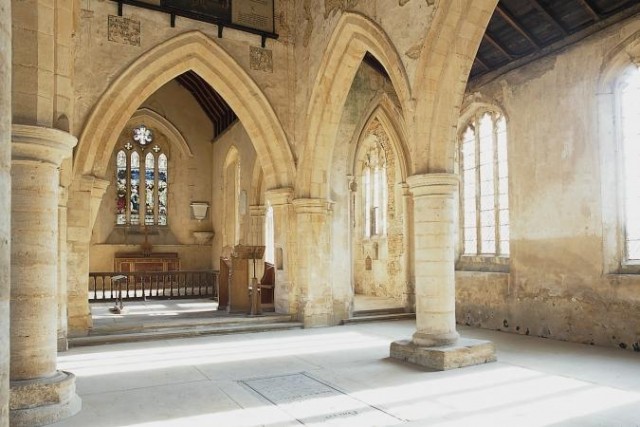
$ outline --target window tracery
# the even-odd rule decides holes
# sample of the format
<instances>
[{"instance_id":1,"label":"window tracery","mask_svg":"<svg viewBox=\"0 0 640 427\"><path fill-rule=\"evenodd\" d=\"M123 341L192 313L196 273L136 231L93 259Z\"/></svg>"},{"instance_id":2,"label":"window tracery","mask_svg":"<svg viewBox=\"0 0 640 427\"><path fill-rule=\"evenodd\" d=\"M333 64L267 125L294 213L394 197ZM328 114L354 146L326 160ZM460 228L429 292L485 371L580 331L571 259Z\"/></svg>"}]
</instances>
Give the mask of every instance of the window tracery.
<instances>
[{"instance_id":1,"label":"window tracery","mask_svg":"<svg viewBox=\"0 0 640 427\"><path fill-rule=\"evenodd\" d=\"M510 252L509 239L509 206L506 120L501 113L489 111L478 113L466 127L460 138L460 170L462 181L461 189L462 233L462 253L469 256L482 255L508 257Z\"/></svg>"},{"instance_id":2,"label":"window tracery","mask_svg":"<svg viewBox=\"0 0 640 427\"><path fill-rule=\"evenodd\" d=\"M167 225L168 171L168 158L158 143L152 146L150 151L146 151L154 141L153 132L143 124L133 129L132 141L127 141L116 154L116 225L123 225L147 225Z\"/></svg>"}]
</instances>

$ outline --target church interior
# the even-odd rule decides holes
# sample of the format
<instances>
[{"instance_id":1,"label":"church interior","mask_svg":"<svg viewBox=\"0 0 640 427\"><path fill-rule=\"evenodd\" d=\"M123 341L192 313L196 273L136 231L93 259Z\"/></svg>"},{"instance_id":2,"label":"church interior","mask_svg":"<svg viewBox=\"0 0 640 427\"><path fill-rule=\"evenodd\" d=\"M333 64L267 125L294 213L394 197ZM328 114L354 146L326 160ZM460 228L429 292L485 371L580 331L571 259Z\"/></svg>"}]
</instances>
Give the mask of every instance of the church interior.
<instances>
[{"instance_id":1,"label":"church interior","mask_svg":"<svg viewBox=\"0 0 640 427\"><path fill-rule=\"evenodd\" d=\"M0 375L0 426L121 427L183 426L412 425L640 426L640 129L640 0L0 0Z\"/></svg>"}]
</instances>

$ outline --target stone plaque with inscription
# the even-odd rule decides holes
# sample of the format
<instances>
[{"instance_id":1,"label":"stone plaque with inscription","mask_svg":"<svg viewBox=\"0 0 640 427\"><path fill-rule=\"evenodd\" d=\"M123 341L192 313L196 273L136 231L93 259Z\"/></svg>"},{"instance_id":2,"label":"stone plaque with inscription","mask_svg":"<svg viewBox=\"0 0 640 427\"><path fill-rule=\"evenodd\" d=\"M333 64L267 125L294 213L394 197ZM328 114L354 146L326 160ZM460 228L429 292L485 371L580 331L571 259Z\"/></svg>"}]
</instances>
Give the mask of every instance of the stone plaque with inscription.
<instances>
[{"instance_id":1,"label":"stone plaque with inscription","mask_svg":"<svg viewBox=\"0 0 640 427\"><path fill-rule=\"evenodd\" d=\"M232 23L257 30L274 33L274 7L273 0L234 0L232 3Z\"/></svg>"},{"instance_id":2,"label":"stone plaque with inscription","mask_svg":"<svg viewBox=\"0 0 640 427\"><path fill-rule=\"evenodd\" d=\"M140 21L118 16L108 15L108 40L113 42L135 46L140 46Z\"/></svg>"},{"instance_id":3,"label":"stone plaque with inscription","mask_svg":"<svg viewBox=\"0 0 640 427\"><path fill-rule=\"evenodd\" d=\"M303 425L321 425L386 426L396 425L403 421L393 415L342 392L330 385L320 381L305 373L293 374L245 380L240 382L261 396L267 401L279 407Z\"/></svg>"},{"instance_id":4,"label":"stone plaque with inscription","mask_svg":"<svg viewBox=\"0 0 640 427\"><path fill-rule=\"evenodd\" d=\"M264 49L252 46L250 48L250 69L255 70L263 71L271 73L273 72L273 62L272 51L268 49Z\"/></svg>"}]
</instances>

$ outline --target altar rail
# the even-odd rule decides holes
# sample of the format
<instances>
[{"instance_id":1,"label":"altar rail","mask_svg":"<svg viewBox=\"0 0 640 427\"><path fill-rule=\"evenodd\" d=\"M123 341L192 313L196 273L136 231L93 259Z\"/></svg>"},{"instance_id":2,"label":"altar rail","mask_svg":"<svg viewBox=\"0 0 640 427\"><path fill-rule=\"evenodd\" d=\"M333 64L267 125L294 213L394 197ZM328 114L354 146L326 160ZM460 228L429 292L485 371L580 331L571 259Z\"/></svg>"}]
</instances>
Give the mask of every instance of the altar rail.
<instances>
[{"instance_id":1,"label":"altar rail","mask_svg":"<svg viewBox=\"0 0 640 427\"><path fill-rule=\"evenodd\" d=\"M219 270L200 270L195 271L143 272L89 272L89 302L117 300L118 298L127 299L166 299L189 298L218 298L218 284ZM123 280L116 280L116 276L124 276Z\"/></svg>"}]
</instances>

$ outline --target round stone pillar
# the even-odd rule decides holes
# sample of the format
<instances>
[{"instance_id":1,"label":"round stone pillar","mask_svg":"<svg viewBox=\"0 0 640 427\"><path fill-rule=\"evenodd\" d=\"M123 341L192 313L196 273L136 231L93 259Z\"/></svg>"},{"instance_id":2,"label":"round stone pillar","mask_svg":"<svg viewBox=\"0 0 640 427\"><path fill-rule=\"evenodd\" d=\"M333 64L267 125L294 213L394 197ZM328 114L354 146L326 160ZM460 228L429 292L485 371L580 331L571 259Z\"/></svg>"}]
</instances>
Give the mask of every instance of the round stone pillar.
<instances>
[{"instance_id":1,"label":"round stone pillar","mask_svg":"<svg viewBox=\"0 0 640 427\"><path fill-rule=\"evenodd\" d=\"M416 323L417 329L411 340L399 340L390 344L390 357L433 369L445 370L495 361L496 357L494 344L488 341L460 338L456 329L455 316L455 241L457 218L457 198L459 182L457 175L443 173L412 176L407 179L413 198L413 238L416 310Z\"/></svg>"},{"instance_id":2,"label":"round stone pillar","mask_svg":"<svg viewBox=\"0 0 640 427\"><path fill-rule=\"evenodd\" d=\"M428 174L409 177L408 181L413 197L414 210L413 215L414 223L415 289L417 331L414 333L412 341L417 345L424 346L439 346L453 343L460 337L456 330L455 315L455 222L457 205L456 198L459 182L457 175L449 174Z\"/></svg>"},{"instance_id":3,"label":"round stone pillar","mask_svg":"<svg viewBox=\"0 0 640 427\"><path fill-rule=\"evenodd\" d=\"M80 410L80 401L75 392L75 377L71 373L56 371L57 343L57 297L59 166L64 158L70 157L77 140L70 134L54 129L14 124L12 128L12 174L11 241L11 351L10 369L11 387L10 414L12 426L38 426L52 423L72 415Z\"/></svg>"},{"instance_id":4,"label":"round stone pillar","mask_svg":"<svg viewBox=\"0 0 640 427\"><path fill-rule=\"evenodd\" d=\"M10 331L10 226L11 186L10 170L11 162L11 121L12 117L11 86L12 50L11 35L12 31L11 16L11 0L0 0L0 199L3 203L0 203L0 427L9 427L9 365Z\"/></svg>"}]
</instances>

